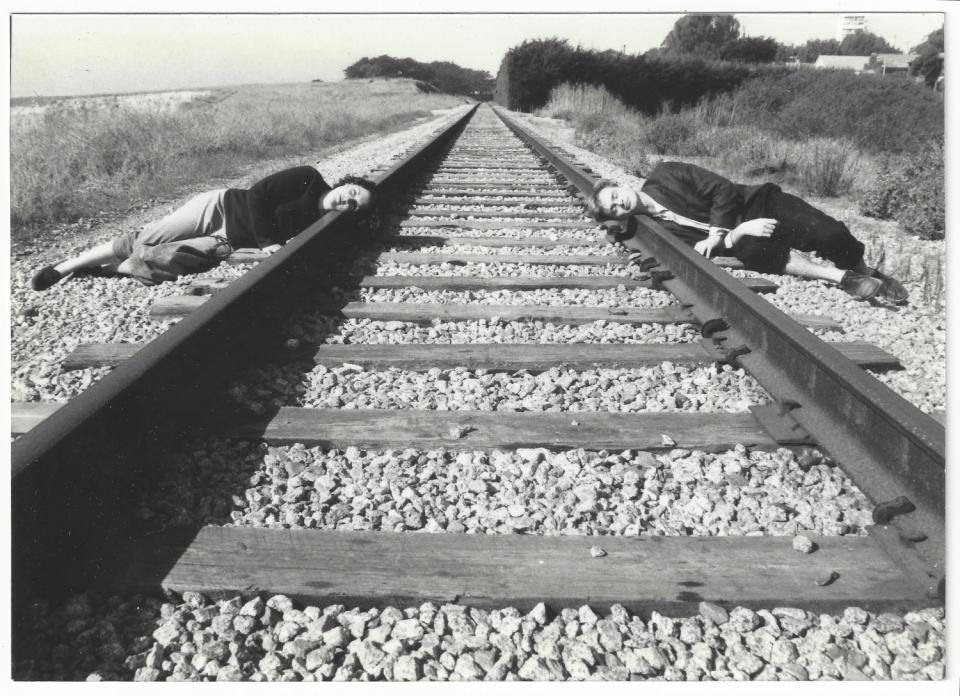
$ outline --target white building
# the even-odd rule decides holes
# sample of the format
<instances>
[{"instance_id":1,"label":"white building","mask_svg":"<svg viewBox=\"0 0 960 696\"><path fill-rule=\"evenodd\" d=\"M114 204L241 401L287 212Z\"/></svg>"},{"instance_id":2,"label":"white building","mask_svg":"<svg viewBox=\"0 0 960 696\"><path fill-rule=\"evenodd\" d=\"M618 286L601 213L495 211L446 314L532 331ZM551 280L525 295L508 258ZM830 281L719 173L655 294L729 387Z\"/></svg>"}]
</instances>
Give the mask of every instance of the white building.
<instances>
[{"instance_id":1,"label":"white building","mask_svg":"<svg viewBox=\"0 0 960 696\"><path fill-rule=\"evenodd\" d=\"M845 37L858 31L867 31L867 20L866 15L842 15L838 21L837 41L842 41Z\"/></svg>"}]
</instances>

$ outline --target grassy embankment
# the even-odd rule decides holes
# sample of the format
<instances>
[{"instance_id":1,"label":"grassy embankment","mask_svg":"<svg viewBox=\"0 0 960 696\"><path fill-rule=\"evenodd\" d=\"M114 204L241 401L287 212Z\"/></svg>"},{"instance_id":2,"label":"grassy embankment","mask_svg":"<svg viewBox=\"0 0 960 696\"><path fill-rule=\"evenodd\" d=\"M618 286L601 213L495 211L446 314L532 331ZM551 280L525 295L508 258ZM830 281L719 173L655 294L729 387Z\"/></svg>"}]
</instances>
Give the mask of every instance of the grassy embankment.
<instances>
[{"instance_id":1,"label":"grassy embankment","mask_svg":"<svg viewBox=\"0 0 960 696\"><path fill-rule=\"evenodd\" d=\"M25 238L38 228L97 215L102 211L123 211L142 200L170 195L211 178L235 176L242 167L262 159L302 154L306 157L330 146L361 137L405 128L434 109L444 109L464 103L463 97L422 93L412 80L375 79L325 83L238 86L229 89L185 90L184 100L156 94L104 96L16 102L11 110L11 225L13 238Z\"/></svg>"},{"instance_id":2,"label":"grassy embankment","mask_svg":"<svg viewBox=\"0 0 960 696\"><path fill-rule=\"evenodd\" d=\"M855 129L842 134L793 137L757 125L741 94L726 96L674 113L646 116L625 106L601 86L565 84L554 89L549 102L536 113L541 116L567 119L575 128L575 144L613 160L629 172L641 176L660 160L677 159L704 166L739 182L774 181L792 193L798 193L845 220L856 217L856 232L867 245L867 260L905 279L922 283L924 300L941 303L945 300L943 246L917 239L943 239L943 169L941 145L898 139L896 133L888 130L891 152L878 151L871 136L858 137ZM902 215L880 214L902 222L895 234L888 233L894 225L862 215L875 215L898 195L905 203ZM887 189L892 172L901 177L908 172L913 186L908 191ZM906 121L892 127L910 130L911 124ZM916 135L915 126L907 135Z\"/></svg>"}]
</instances>

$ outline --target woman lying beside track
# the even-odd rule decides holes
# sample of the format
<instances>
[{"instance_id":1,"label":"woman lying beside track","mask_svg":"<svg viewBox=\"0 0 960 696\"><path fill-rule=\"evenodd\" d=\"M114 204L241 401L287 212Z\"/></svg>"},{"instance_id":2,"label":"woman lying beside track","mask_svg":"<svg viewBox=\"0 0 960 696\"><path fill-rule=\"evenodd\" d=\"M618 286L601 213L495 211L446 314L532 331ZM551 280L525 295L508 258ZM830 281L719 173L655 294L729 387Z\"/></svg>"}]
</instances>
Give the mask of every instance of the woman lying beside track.
<instances>
[{"instance_id":1,"label":"woman lying beside track","mask_svg":"<svg viewBox=\"0 0 960 696\"><path fill-rule=\"evenodd\" d=\"M34 290L46 290L71 273L79 271L99 275L129 275L147 285L174 279L180 275L205 271L217 265L236 248L257 247L269 253L275 252L288 240L305 229L327 211L365 211L370 208L376 184L360 177L346 176L330 188L314 166L299 166L271 174L247 189L219 189L197 195L171 214L137 232L131 232L92 248L73 258L39 269L30 282Z\"/></svg>"},{"instance_id":2,"label":"woman lying beside track","mask_svg":"<svg viewBox=\"0 0 960 696\"><path fill-rule=\"evenodd\" d=\"M598 220L627 220L626 227L617 233L616 239L629 248L636 248L634 214L648 214L707 257L724 248L741 261L746 269L763 273L786 274L824 280L837 284L852 296L865 300L880 295L896 303L907 302L907 292L898 281L866 266L863 259L864 245L853 237L847 226L772 183L750 186L734 183L719 175L697 166L678 162L662 162L655 167L638 190L601 179L595 186L587 205ZM800 252L813 252L833 265L817 264Z\"/></svg>"}]
</instances>

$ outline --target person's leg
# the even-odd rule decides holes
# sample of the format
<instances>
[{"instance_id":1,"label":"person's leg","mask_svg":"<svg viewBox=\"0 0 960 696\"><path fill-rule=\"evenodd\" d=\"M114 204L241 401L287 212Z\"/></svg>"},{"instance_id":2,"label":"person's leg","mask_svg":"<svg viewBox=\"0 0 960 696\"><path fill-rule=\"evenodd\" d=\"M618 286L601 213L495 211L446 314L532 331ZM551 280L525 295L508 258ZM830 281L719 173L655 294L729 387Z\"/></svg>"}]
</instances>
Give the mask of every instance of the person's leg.
<instances>
[{"instance_id":1,"label":"person's leg","mask_svg":"<svg viewBox=\"0 0 960 696\"><path fill-rule=\"evenodd\" d=\"M779 228L771 238L744 237L733 246L734 255L743 262L746 269L758 272L792 275L805 278L818 279L837 284L849 294L859 299L870 299L880 291L882 283L877 279L832 265L816 263L804 254L788 246L783 239Z\"/></svg>"},{"instance_id":2,"label":"person's leg","mask_svg":"<svg viewBox=\"0 0 960 696\"><path fill-rule=\"evenodd\" d=\"M75 257L66 260L54 265L55 269L63 275L82 269L90 268L119 263L120 259L114 254L114 243L112 240L97 245Z\"/></svg>"},{"instance_id":3,"label":"person's leg","mask_svg":"<svg viewBox=\"0 0 960 696\"><path fill-rule=\"evenodd\" d=\"M782 239L792 248L804 252L811 252L844 270L855 270L865 267L863 263L864 245L852 235L846 225L816 208L799 197L777 190L771 192L763 201L763 214L752 214L751 217L770 217L778 220L778 231Z\"/></svg>"},{"instance_id":4,"label":"person's leg","mask_svg":"<svg viewBox=\"0 0 960 696\"><path fill-rule=\"evenodd\" d=\"M179 208L138 233L131 232L96 246L71 259L41 269L32 277L31 284L35 290L46 290L70 273L85 269L102 268L109 271L125 275L134 275L134 262L130 260L136 246L152 246L163 243L188 239L224 231L223 195L225 190L221 189L197 195Z\"/></svg>"},{"instance_id":5,"label":"person's leg","mask_svg":"<svg viewBox=\"0 0 960 696\"><path fill-rule=\"evenodd\" d=\"M776 236L794 250L816 253L819 257L832 263L841 271L851 271L847 275L841 274L841 287L851 294L862 299L873 297L878 292L897 303L906 301L907 294L903 286L894 279L868 267L864 260L864 245L853 236L846 225L816 208L799 197L782 192L778 187L770 187L763 196L758 196L747 209L745 218L770 217L778 220ZM803 269L815 264L807 260L807 264L800 263Z\"/></svg>"},{"instance_id":6,"label":"person's leg","mask_svg":"<svg viewBox=\"0 0 960 696\"><path fill-rule=\"evenodd\" d=\"M836 284L840 283L846 271L835 267L813 262L805 255L795 250L790 250L787 262L784 268L784 273L805 278L824 280Z\"/></svg>"},{"instance_id":7,"label":"person's leg","mask_svg":"<svg viewBox=\"0 0 960 696\"><path fill-rule=\"evenodd\" d=\"M136 235L129 233L113 240L99 244L87 250L76 256L53 265L46 266L38 270L31 279L31 285L34 290L41 291L48 289L70 274L88 269L102 269L112 272L116 272L117 267L123 258L117 250L132 245Z\"/></svg>"}]
</instances>

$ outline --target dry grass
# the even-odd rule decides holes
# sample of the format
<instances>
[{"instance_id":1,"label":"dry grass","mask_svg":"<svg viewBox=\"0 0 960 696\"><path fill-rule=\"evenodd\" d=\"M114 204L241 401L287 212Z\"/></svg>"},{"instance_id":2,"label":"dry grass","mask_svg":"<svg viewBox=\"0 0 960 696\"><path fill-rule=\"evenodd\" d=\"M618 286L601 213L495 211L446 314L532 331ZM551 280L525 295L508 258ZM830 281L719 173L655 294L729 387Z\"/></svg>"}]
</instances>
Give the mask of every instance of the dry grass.
<instances>
[{"instance_id":1,"label":"dry grass","mask_svg":"<svg viewBox=\"0 0 960 696\"><path fill-rule=\"evenodd\" d=\"M248 164L264 158L307 154L358 137L396 130L430 114L430 110L448 108L464 102L460 97L420 92L413 81L376 79L325 83L245 86L199 94L194 89L186 100L99 97L34 105L19 116L14 108L11 120L11 223L14 237L26 236L38 227L95 215L102 211L124 210L142 199L167 195L209 178L230 176Z\"/></svg>"}]
</instances>

